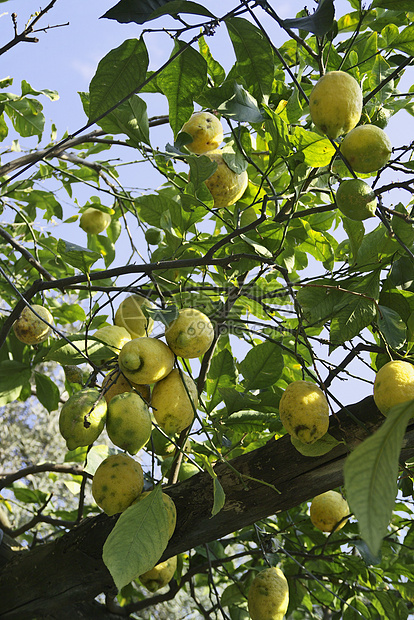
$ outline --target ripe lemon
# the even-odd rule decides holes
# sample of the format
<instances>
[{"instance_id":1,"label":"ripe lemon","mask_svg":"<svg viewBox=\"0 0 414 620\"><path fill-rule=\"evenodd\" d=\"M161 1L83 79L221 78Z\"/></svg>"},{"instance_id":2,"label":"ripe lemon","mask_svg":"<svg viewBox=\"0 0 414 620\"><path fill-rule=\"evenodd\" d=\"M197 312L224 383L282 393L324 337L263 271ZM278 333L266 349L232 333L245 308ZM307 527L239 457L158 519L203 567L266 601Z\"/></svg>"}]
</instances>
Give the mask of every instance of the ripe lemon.
<instances>
[{"instance_id":1,"label":"ripe lemon","mask_svg":"<svg viewBox=\"0 0 414 620\"><path fill-rule=\"evenodd\" d=\"M388 411L394 406L414 399L414 367L411 363L401 360L387 362L377 373L374 383L374 400L378 408L383 415L387 415Z\"/></svg>"},{"instance_id":2,"label":"ripe lemon","mask_svg":"<svg viewBox=\"0 0 414 620\"><path fill-rule=\"evenodd\" d=\"M139 576L139 579L144 586L151 592L155 592L169 583L173 577L177 566L177 556L173 556L164 562L158 564L152 569Z\"/></svg>"},{"instance_id":3,"label":"ripe lemon","mask_svg":"<svg viewBox=\"0 0 414 620\"><path fill-rule=\"evenodd\" d=\"M59 425L60 431L66 442L69 450L73 450L78 447L91 445L99 436L104 428L107 411L107 403L98 390L93 388L85 388L73 394L61 408L59 419Z\"/></svg>"},{"instance_id":4,"label":"ripe lemon","mask_svg":"<svg viewBox=\"0 0 414 620\"><path fill-rule=\"evenodd\" d=\"M287 580L282 571L276 567L271 567L263 570L256 575L249 589L248 596L248 608L251 620L282 620L287 610L289 602L289 589Z\"/></svg>"},{"instance_id":5,"label":"ripe lemon","mask_svg":"<svg viewBox=\"0 0 414 620\"><path fill-rule=\"evenodd\" d=\"M164 507L166 511L168 523L168 539L172 538L176 525L177 512L174 501L172 499L168 494L162 492L162 498ZM150 494L151 491L144 492L133 502L134 504L138 501L140 501Z\"/></svg>"},{"instance_id":6,"label":"ripe lemon","mask_svg":"<svg viewBox=\"0 0 414 620\"><path fill-rule=\"evenodd\" d=\"M154 323L152 319L145 316L142 310L142 306L152 307L151 302L142 296L133 294L125 298L121 303L116 312L114 321L117 326L123 327L128 331L132 338L136 338L151 334Z\"/></svg>"},{"instance_id":7,"label":"ripe lemon","mask_svg":"<svg viewBox=\"0 0 414 620\"><path fill-rule=\"evenodd\" d=\"M366 173L375 172L385 165L389 160L391 155L392 149L391 141L385 132L380 128L374 125L362 125L354 128L349 134L347 134L341 143L340 150L355 172Z\"/></svg>"},{"instance_id":8,"label":"ripe lemon","mask_svg":"<svg viewBox=\"0 0 414 620\"><path fill-rule=\"evenodd\" d=\"M81 215L79 224L82 229L86 232L90 234L98 234L104 231L109 225L111 221L111 217L109 214L97 209L90 207L85 210Z\"/></svg>"},{"instance_id":9,"label":"ripe lemon","mask_svg":"<svg viewBox=\"0 0 414 620\"><path fill-rule=\"evenodd\" d=\"M136 454L148 441L151 435L152 425L151 417L148 406L138 393L129 391L117 395L112 398L108 406L106 425L106 429L109 437L116 446L132 454Z\"/></svg>"},{"instance_id":10,"label":"ripe lemon","mask_svg":"<svg viewBox=\"0 0 414 620\"><path fill-rule=\"evenodd\" d=\"M96 331L93 336L110 347L113 351L113 355L107 355L106 358L102 359L102 363L110 359L119 353L125 343L131 340L131 337L129 333L125 328L114 325L110 325L101 328Z\"/></svg>"},{"instance_id":11,"label":"ripe lemon","mask_svg":"<svg viewBox=\"0 0 414 620\"><path fill-rule=\"evenodd\" d=\"M209 112L198 112L193 114L189 120L182 127L181 131L190 134L194 140L186 145L186 148L193 153L198 154L202 154L217 149L223 140L223 128L221 122L216 116Z\"/></svg>"},{"instance_id":12,"label":"ripe lemon","mask_svg":"<svg viewBox=\"0 0 414 620\"><path fill-rule=\"evenodd\" d=\"M312 121L318 129L332 139L336 139L340 135L346 134L356 126L361 116L363 101L362 91L357 81L348 73L341 71L330 71L320 78L313 88L309 100L309 105Z\"/></svg>"},{"instance_id":13,"label":"ripe lemon","mask_svg":"<svg viewBox=\"0 0 414 620\"><path fill-rule=\"evenodd\" d=\"M112 398L117 395L126 392L130 392L134 390L138 391L144 399L148 402L150 401L150 385L143 385L135 384L130 381L119 371L115 369L107 374L104 378L102 384L102 388L105 399L108 404Z\"/></svg>"},{"instance_id":14,"label":"ripe lemon","mask_svg":"<svg viewBox=\"0 0 414 620\"><path fill-rule=\"evenodd\" d=\"M18 319L13 324L13 330L17 339L26 344L33 345L39 344L47 339L53 330L43 321L47 321L49 324L53 324L53 318L48 309L40 305L33 304L32 307L34 311L38 314L40 319L27 305L22 311Z\"/></svg>"},{"instance_id":15,"label":"ripe lemon","mask_svg":"<svg viewBox=\"0 0 414 620\"><path fill-rule=\"evenodd\" d=\"M328 491L317 496L312 500L310 508L310 518L313 525L320 530L324 532L330 532L341 529L345 525L346 520L342 521L337 527L335 527L344 517L348 516L350 512L348 504L341 494L335 491Z\"/></svg>"},{"instance_id":16,"label":"ripe lemon","mask_svg":"<svg viewBox=\"0 0 414 620\"><path fill-rule=\"evenodd\" d=\"M311 444L321 437L327 432L329 425L329 408L328 403L324 394L318 386L311 382L299 380L289 384L283 394L279 406L279 413L281 421L284 427L289 434L303 443Z\"/></svg>"},{"instance_id":17,"label":"ripe lemon","mask_svg":"<svg viewBox=\"0 0 414 620\"><path fill-rule=\"evenodd\" d=\"M174 354L168 346L163 342L155 338L145 337L141 337L132 340L124 345L119 355L118 359L119 367L125 377L134 383L141 384L150 384L159 381L168 375L173 368L174 362Z\"/></svg>"},{"instance_id":18,"label":"ripe lemon","mask_svg":"<svg viewBox=\"0 0 414 620\"><path fill-rule=\"evenodd\" d=\"M198 403L198 397L197 388L194 382L188 375L182 373L177 369L173 369L166 378L156 383L153 389L151 404L156 422L169 436L180 432L186 428L192 423Z\"/></svg>"},{"instance_id":19,"label":"ripe lemon","mask_svg":"<svg viewBox=\"0 0 414 620\"><path fill-rule=\"evenodd\" d=\"M217 163L217 169L205 182L214 200L214 206L217 208L223 208L232 205L243 196L248 184L248 176L247 171L237 174L226 165L221 150L217 150L205 153L211 160Z\"/></svg>"},{"instance_id":20,"label":"ripe lemon","mask_svg":"<svg viewBox=\"0 0 414 620\"><path fill-rule=\"evenodd\" d=\"M117 513L123 512L141 494L143 487L143 473L141 465L128 455L122 453L107 457L98 467L93 478L92 485L92 494L96 503L110 516Z\"/></svg>"},{"instance_id":21,"label":"ripe lemon","mask_svg":"<svg viewBox=\"0 0 414 620\"><path fill-rule=\"evenodd\" d=\"M349 218L356 221L361 221L371 217L375 216L375 212L378 202L374 192L369 185L360 179L349 179L341 182L335 196L336 203L340 211Z\"/></svg>"},{"instance_id":22,"label":"ripe lemon","mask_svg":"<svg viewBox=\"0 0 414 620\"><path fill-rule=\"evenodd\" d=\"M203 313L193 308L186 308L179 311L178 317L169 325L165 333L166 340L171 350L178 356L185 358L194 358L202 356L210 347L214 338L214 328L209 318Z\"/></svg>"}]
</instances>

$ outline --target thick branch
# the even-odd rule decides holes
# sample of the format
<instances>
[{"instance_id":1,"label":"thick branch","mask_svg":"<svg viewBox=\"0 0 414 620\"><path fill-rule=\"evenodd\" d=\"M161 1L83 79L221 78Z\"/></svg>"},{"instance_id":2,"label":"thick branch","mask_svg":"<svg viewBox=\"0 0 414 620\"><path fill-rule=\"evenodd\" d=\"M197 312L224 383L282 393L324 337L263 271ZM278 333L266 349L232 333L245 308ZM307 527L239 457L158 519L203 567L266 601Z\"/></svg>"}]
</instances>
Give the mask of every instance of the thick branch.
<instances>
[{"instance_id":1,"label":"thick branch","mask_svg":"<svg viewBox=\"0 0 414 620\"><path fill-rule=\"evenodd\" d=\"M371 396L341 411L332 418L330 432L338 439L344 441L327 454L319 458L303 457L291 444L289 436L270 441L263 447L232 460L230 469L225 463L216 464L215 470L226 494L225 506L216 516L211 517L213 502L213 483L208 473L202 473L166 489L176 504L178 515L176 530L162 558L162 560L204 543L215 540L281 511L287 510L327 490L340 486L343 482L343 467L347 454L381 425L384 419L375 406ZM3 620L21 619L37 617L63 620L62 609L76 619L76 606L83 601L89 602L101 592L113 592L114 585L101 557L104 542L116 522L116 517L100 516L86 519L77 527L52 543L36 547L30 551L18 553L0 572L0 614ZM414 424L406 432L401 455L401 461L414 455ZM272 491L269 485L276 487L279 492ZM251 479L262 480L264 484Z\"/></svg>"}]
</instances>

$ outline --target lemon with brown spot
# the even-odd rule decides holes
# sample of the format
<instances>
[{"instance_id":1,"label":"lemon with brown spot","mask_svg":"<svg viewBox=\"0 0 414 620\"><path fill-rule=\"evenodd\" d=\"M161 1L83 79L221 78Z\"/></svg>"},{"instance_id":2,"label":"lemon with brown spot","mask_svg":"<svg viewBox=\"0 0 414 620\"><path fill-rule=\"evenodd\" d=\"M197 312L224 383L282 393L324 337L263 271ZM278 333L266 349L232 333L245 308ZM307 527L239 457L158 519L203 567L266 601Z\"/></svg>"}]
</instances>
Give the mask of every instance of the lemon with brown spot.
<instances>
[{"instance_id":1,"label":"lemon with brown spot","mask_svg":"<svg viewBox=\"0 0 414 620\"><path fill-rule=\"evenodd\" d=\"M170 348L177 356L185 358L195 358L204 355L210 347L214 339L214 328L209 318L202 312L194 308L187 308L179 310L178 318L170 323L165 333L166 340Z\"/></svg>"},{"instance_id":2,"label":"lemon with brown spot","mask_svg":"<svg viewBox=\"0 0 414 620\"><path fill-rule=\"evenodd\" d=\"M133 294L126 297L119 306L116 312L114 321L115 325L125 328L129 333L132 338L137 338L147 336L152 332L154 322L151 318L146 317L142 309L144 307L152 308L153 304L149 300L139 295Z\"/></svg>"},{"instance_id":3,"label":"lemon with brown spot","mask_svg":"<svg viewBox=\"0 0 414 620\"><path fill-rule=\"evenodd\" d=\"M177 556L173 556L167 560L156 565L155 567L139 576L141 582L150 592L154 592L167 585L173 577L177 566Z\"/></svg>"},{"instance_id":4,"label":"lemon with brown spot","mask_svg":"<svg viewBox=\"0 0 414 620\"><path fill-rule=\"evenodd\" d=\"M136 338L125 344L120 353L118 358L119 368L126 378L136 384L151 384L161 380L169 374L173 368L175 357L171 349L162 341L156 338L144 337Z\"/></svg>"},{"instance_id":5,"label":"lemon with brown spot","mask_svg":"<svg viewBox=\"0 0 414 620\"><path fill-rule=\"evenodd\" d=\"M329 425L329 406L326 397L320 388L314 383L307 381L299 380L289 384L283 394L279 406L279 413L281 421L284 427L289 434L303 443L309 444L313 443L323 436L327 432Z\"/></svg>"},{"instance_id":6,"label":"lemon with brown spot","mask_svg":"<svg viewBox=\"0 0 414 620\"><path fill-rule=\"evenodd\" d=\"M126 454L121 453L116 455L111 455L101 462L94 475L92 483L92 494L95 501L99 507L103 509L106 514L110 516L122 512L128 508L141 493L143 488L144 479L141 465L131 457Z\"/></svg>"},{"instance_id":7,"label":"lemon with brown spot","mask_svg":"<svg viewBox=\"0 0 414 620\"><path fill-rule=\"evenodd\" d=\"M383 415L387 415L388 411L394 406L414 399L414 365L403 360L394 360L387 363L377 372L374 384L374 400L376 405Z\"/></svg>"},{"instance_id":8,"label":"lemon with brown spot","mask_svg":"<svg viewBox=\"0 0 414 620\"><path fill-rule=\"evenodd\" d=\"M282 620L287 610L289 603L289 588L287 580L282 570L277 567L269 567L258 573L254 579L249 589L248 596L248 609L251 620Z\"/></svg>"},{"instance_id":9,"label":"lemon with brown spot","mask_svg":"<svg viewBox=\"0 0 414 620\"><path fill-rule=\"evenodd\" d=\"M136 454L148 441L151 435L152 425L151 417L148 406L140 395L132 391L128 391L114 396L109 403L106 422L106 430L111 441L118 447L132 454Z\"/></svg>"},{"instance_id":10,"label":"lemon with brown spot","mask_svg":"<svg viewBox=\"0 0 414 620\"><path fill-rule=\"evenodd\" d=\"M51 335L52 329L48 324L53 325L53 318L48 309L41 305L33 304L31 308L27 306L23 309L18 319L13 324L13 331L18 340L26 344L31 345L39 344L46 340Z\"/></svg>"},{"instance_id":11,"label":"lemon with brown spot","mask_svg":"<svg viewBox=\"0 0 414 620\"><path fill-rule=\"evenodd\" d=\"M223 127L219 119L213 114L209 112L195 112L183 126L181 131L190 134L193 139L192 142L185 145L188 150L196 154L202 154L217 149L223 140Z\"/></svg>"},{"instance_id":12,"label":"lemon with brown spot","mask_svg":"<svg viewBox=\"0 0 414 620\"><path fill-rule=\"evenodd\" d=\"M98 390L94 388L85 388L73 394L64 404L61 409L59 417L59 428L62 435L66 441L68 449L73 450L78 447L91 445L99 436L104 428L107 411L107 403Z\"/></svg>"},{"instance_id":13,"label":"lemon with brown spot","mask_svg":"<svg viewBox=\"0 0 414 620\"><path fill-rule=\"evenodd\" d=\"M198 397L197 388L193 380L186 374L174 369L166 378L161 381L157 382L153 389L151 404L157 424L169 435L178 434L192 423L198 403Z\"/></svg>"},{"instance_id":14,"label":"lemon with brown spot","mask_svg":"<svg viewBox=\"0 0 414 620\"><path fill-rule=\"evenodd\" d=\"M341 529L346 523L345 517L349 515L350 511L347 503L340 493L331 490L317 496L312 500L310 508L310 518L312 523L315 527L323 532L330 532Z\"/></svg>"},{"instance_id":15,"label":"lemon with brown spot","mask_svg":"<svg viewBox=\"0 0 414 620\"><path fill-rule=\"evenodd\" d=\"M217 163L217 169L205 182L214 200L214 207L219 208L223 208L228 207L236 203L243 195L248 185L248 176L247 171L237 173L230 169L225 161L221 149L205 153L205 155L209 157L211 161Z\"/></svg>"}]
</instances>

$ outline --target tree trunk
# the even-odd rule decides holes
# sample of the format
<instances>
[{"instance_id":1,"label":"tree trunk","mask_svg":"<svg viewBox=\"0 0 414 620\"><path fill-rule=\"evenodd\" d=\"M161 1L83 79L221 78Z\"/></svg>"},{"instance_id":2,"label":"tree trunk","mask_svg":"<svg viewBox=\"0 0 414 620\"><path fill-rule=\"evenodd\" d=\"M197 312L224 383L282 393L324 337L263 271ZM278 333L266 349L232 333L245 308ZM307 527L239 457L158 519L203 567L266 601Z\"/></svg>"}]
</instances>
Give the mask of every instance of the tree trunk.
<instances>
[{"instance_id":1,"label":"tree trunk","mask_svg":"<svg viewBox=\"0 0 414 620\"><path fill-rule=\"evenodd\" d=\"M215 470L226 495L225 505L217 515L211 517L213 502L213 483L209 473L202 473L166 489L177 506L177 527L162 558L163 560L201 544L215 540L264 518L293 507L343 483L343 467L347 454L381 425L384 419L376 408L371 396L333 415L329 432L339 440L344 441L322 457L305 457L294 448L287 435L276 441L272 439L263 447L231 460L232 469L225 463L216 464ZM92 613L81 615L85 604L90 604L99 593L116 593L112 579L101 558L102 547L117 518L102 514L96 517L85 519L80 525L54 541L27 551L18 552L0 571L0 617L4 620L19 620L39 618L50 620L102 617ZM414 424L407 428L400 459L405 460L414 455ZM266 483L254 482L251 477ZM108 619L116 616L106 615Z\"/></svg>"}]
</instances>

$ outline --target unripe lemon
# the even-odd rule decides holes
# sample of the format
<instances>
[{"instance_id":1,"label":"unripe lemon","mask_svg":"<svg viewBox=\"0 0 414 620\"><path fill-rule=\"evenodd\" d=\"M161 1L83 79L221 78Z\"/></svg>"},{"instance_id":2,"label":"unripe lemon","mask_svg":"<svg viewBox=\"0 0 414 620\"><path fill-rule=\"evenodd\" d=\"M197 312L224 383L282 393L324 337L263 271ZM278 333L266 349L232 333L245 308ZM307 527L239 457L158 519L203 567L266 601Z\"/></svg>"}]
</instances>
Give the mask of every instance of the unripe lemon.
<instances>
[{"instance_id":1,"label":"unripe lemon","mask_svg":"<svg viewBox=\"0 0 414 620\"><path fill-rule=\"evenodd\" d=\"M108 355L101 361L103 362L107 361L116 355L118 355L125 343L131 340L131 337L129 333L125 328L114 325L110 325L98 329L93 335L93 337L99 339L113 350L113 355Z\"/></svg>"},{"instance_id":2,"label":"unripe lemon","mask_svg":"<svg viewBox=\"0 0 414 620\"><path fill-rule=\"evenodd\" d=\"M361 221L374 216L378 202L375 194L369 185L360 179L349 179L341 182L335 196L336 203L340 211L349 218L356 221Z\"/></svg>"},{"instance_id":3,"label":"unripe lemon","mask_svg":"<svg viewBox=\"0 0 414 620\"><path fill-rule=\"evenodd\" d=\"M221 122L216 116L209 112L198 112L193 114L189 120L182 127L181 131L189 134L193 137L193 141L185 145L188 150L196 154L202 154L217 149L223 140L223 128Z\"/></svg>"},{"instance_id":4,"label":"unripe lemon","mask_svg":"<svg viewBox=\"0 0 414 620\"><path fill-rule=\"evenodd\" d=\"M374 125L362 125L354 128L349 134L347 134L341 143L340 150L355 172L366 173L375 172L385 165L390 159L392 148L391 142L386 133L380 128Z\"/></svg>"},{"instance_id":5,"label":"unripe lemon","mask_svg":"<svg viewBox=\"0 0 414 620\"><path fill-rule=\"evenodd\" d=\"M119 371L115 369L107 374L102 381L102 387L105 399L109 403L112 398L117 395L126 392L130 392L134 390L138 391L144 399L148 402L150 401L150 385L143 385L135 384L130 381Z\"/></svg>"},{"instance_id":6,"label":"unripe lemon","mask_svg":"<svg viewBox=\"0 0 414 620\"><path fill-rule=\"evenodd\" d=\"M144 586L151 592L155 592L169 583L173 577L177 566L177 556L173 556L164 562L158 564L152 569L139 576L139 579Z\"/></svg>"},{"instance_id":7,"label":"unripe lemon","mask_svg":"<svg viewBox=\"0 0 414 620\"><path fill-rule=\"evenodd\" d=\"M150 437L152 428L151 416L147 405L140 395L130 391L122 393L112 398L108 406L106 425L108 435L112 442L118 447L132 454L136 454L148 441Z\"/></svg>"},{"instance_id":8,"label":"unripe lemon","mask_svg":"<svg viewBox=\"0 0 414 620\"><path fill-rule=\"evenodd\" d=\"M198 397L197 388L194 382L188 375L182 373L177 369L173 369L166 378L156 383L153 389L151 404L157 424L169 435L175 434L180 432L186 428L192 423L198 403Z\"/></svg>"},{"instance_id":9,"label":"unripe lemon","mask_svg":"<svg viewBox=\"0 0 414 620\"><path fill-rule=\"evenodd\" d=\"M388 411L394 406L414 399L414 367L411 363L401 360L395 360L387 363L377 372L374 384L374 400L376 405L383 415L387 415Z\"/></svg>"},{"instance_id":10,"label":"unripe lemon","mask_svg":"<svg viewBox=\"0 0 414 620\"><path fill-rule=\"evenodd\" d=\"M327 432L329 425L329 408L328 403L324 394L318 386L311 382L299 380L289 384L283 394L279 406L279 413L282 424L288 433L303 443L311 444L321 437Z\"/></svg>"},{"instance_id":11,"label":"unripe lemon","mask_svg":"<svg viewBox=\"0 0 414 620\"><path fill-rule=\"evenodd\" d=\"M252 583L249 589L248 596L248 608L251 620L282 620L287 610L289 603L289 589L287 580L282 571L276 567L269 567L257 574Z\"/></svg>"},{"instance_id":12,"label":"unripe lemon","mask_svg":"<svg viewBox=\"0 0 414 620\"><path fill-rule=\"evenodd\" d=\"M209 318L203 313L193 308L186 308L179 311L178 317L169 325L165 333L165 337L168 344L172 351L178 356L185 358L194 358L202 356L210 347L214 338L214 328Z\"/></svg>"},{"instance_id":13,"label":"unripe lemon","mask_svg":"<svg viewBox=\"0 0 414 620\"><path fill-rule=\"evenodd\" d=\"M61 408L59 419L59 425L60 431L66 442L69 450L73 450L78 447L91 445L99 436L104 428L107 410L107 403L98 390L93 388L85 388L73 394Z\"/></svg>"},{"instance_id":14,"label":"unripe lemon","mask_svg":"<svg viewBox=\"0 0 414 620\"><path fill-rule=\"evenodd\" d=\"M174 354L168 346L163 342L155 338L141 337L132 340L124 345L119 355L118 359L119 367L127 379L134 383L143 384L151 384L162 379L168 375L173 368L174 362Z\"/></svg>"},{"instance_id":15,"label":"unripe lemon","mask_svg":"<svg viewBox=\"0 0 414 620\"><path fill-rule=\"evenodd\" d=\"M48 309L40 305L33 304L32 307L34 311L38 314L40 319L27 305L22 311L18 319L13 324L13 330L17 339L26 344L33 345L39 344L47 339L51 333L51 328L43 321L47 321L49 324L53 324L53 318Z\"/></svg>"},{"instance_id":16,"label":"unripe lemon","mask_svg":"<svg viewBox=\"0 0 414 620\"><path fill-rule=\"evenodd\" d=\"M97 505L101 507L108 516L122 512L128 508L141 493L143 488L143 473L141 465L128 455L122 453L107 457L99 466L94 475L92 483L92 494Z\"/></svg>"},{"instance_id":17,"label":"unripe lemon","mask_svg":"<svg viewBox=\"0 0 414 620\"><path fill-rule=\"evenodd\" d=\"M162 498L164 507L166 511L168 524L168 539L172 538L176 525L177 512L174 501L172 499L168 494L162 492ZM141 494L133 503L140 501L150 494L152 491L146 491Z\"/></svg>"},{"instance_id":18,"label":"unripe lemon","mask_svg":"<svg viewBox=\"0 0 414 620\"><path fill-rule=\"evenodd\" d=\"M79 224L82 229L86 232L90 234L98 234L104 231L109 225L111 221L111 216L107 213L95 208L91 207L85 210L81 215Z\"/></svg>"},{"instance_id":19,"label":"unripe lemon","mask_svg":"<svg viewBox=\"0 0 414 620\"><path fill-rule=\"evenodd\" d=\"M133 294L125 298L121 303L116 312L114 321L117 326L123 327L128 331L132 338L136 338L151 334L154 323L152 319L145 316L142 310L142 306L152 307L151 302L142 296Z\"/></svg>"},{"instance_id":20,"label":"unripe lemon","mask_svg":"<svg viewBox=\"0 0 414 620\"><path fill-rule=\"evenodd\" d=\"M309 105L312 121L321 132L334 139L341 135L346 134L356 126L361 116L363 101L362 91L357 81L348 73L341 71L331 71L322 76L313 88L309 100Z\"/></svg>"},{"instance_id":21,"label":"unripe lemon","mask_svg":"<svg viewBox=\"0 0 414 620\"><path fill-rule=\"evenodd\" d=\"M154 228L150 228L145 231L145 238L146 240L149 245L157 245L161 242L162 238L162 231L158 229Z\"/></svg>"},{"instance_id":22,"label":"unripe lemon","mask_svg":"<svg viewBox=\"0 0 414 620\"><path fill-rule=\"evenodd\" d=\"M313 525L318 529L324 532L330 532L341 529L346 524L346 519L337 525L344 517L348 516L350 512L348 504L341 494L335 491L328 491L317 496L312 500L310 508L310 518Z\"/></svg>"},{"instance_id":23,"label":"unripe lemon","mask_svg":"<svg viewBox=\"0 0 414 620\"><path fill-rule=\"evenodd\" d=\"M211 160L217 163L217 169L205 182L214 200L214 206L217 208L223 208L232 205L243 196L248 184L248 175L246 170L239 174L229 168L225 162L220 149L205 153Z\"/></svg>"}]
</instances>

